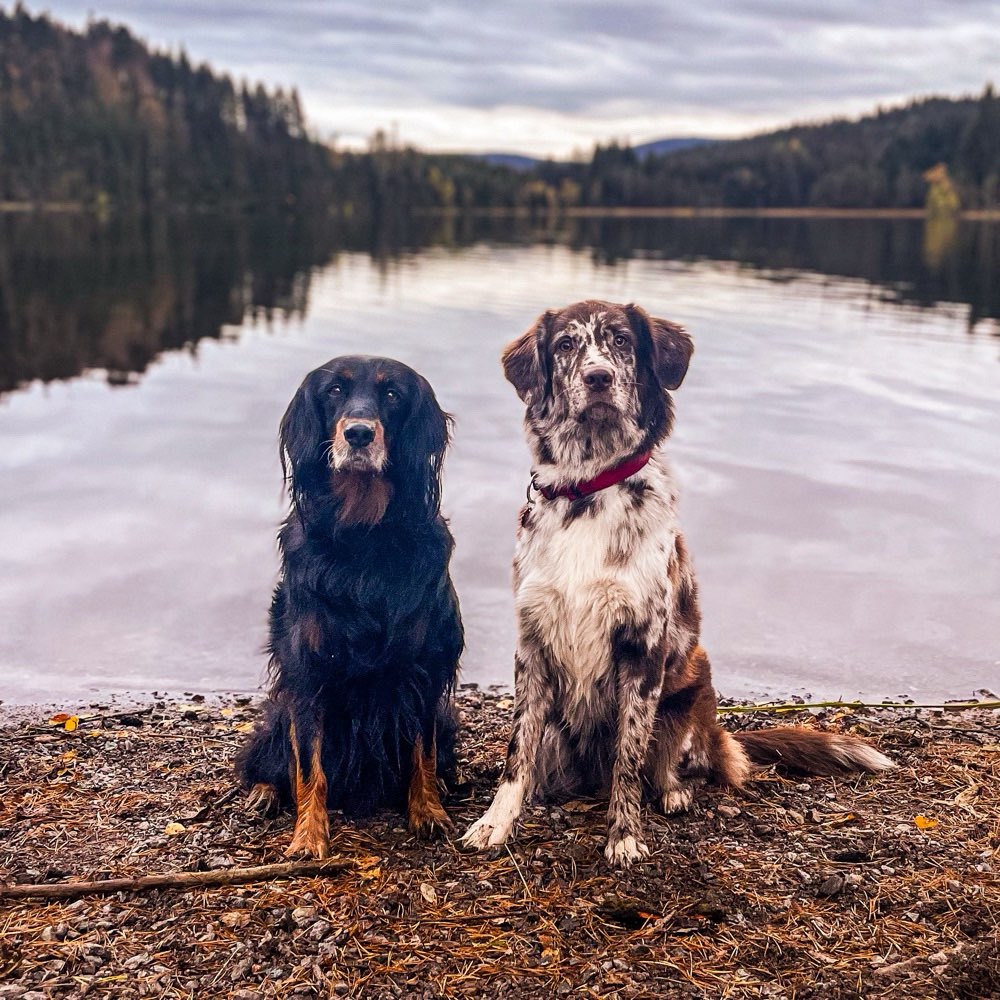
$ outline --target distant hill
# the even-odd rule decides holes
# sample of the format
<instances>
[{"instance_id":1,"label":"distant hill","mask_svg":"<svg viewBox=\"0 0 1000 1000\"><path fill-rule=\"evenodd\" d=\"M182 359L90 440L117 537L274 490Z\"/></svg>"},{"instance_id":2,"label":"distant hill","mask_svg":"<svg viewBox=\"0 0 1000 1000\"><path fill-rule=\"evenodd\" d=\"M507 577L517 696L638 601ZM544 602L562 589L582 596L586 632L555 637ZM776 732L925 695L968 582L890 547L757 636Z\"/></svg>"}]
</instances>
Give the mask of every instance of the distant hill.
<instances>
[{"instance_id":1,"label":"distant hill","mask_svg":"<svg viewBox=\"0 0 1000 1000\"><path fill-rule=\"evenodd\" d=\"M682 137L680 138L666 138L649 142L632 147L637 157L642 160L649 156L662 155L706 144L715 140L693 137ZM490 165L507 167L513 170L524 172L537 168L544 159L515 153L491 152L479 154L468 154L470 158L480 160Z\"/></svg>"},{"instance_id":2,"label":"distant hill","mask_svg":"<svg viewBox=\"0 0 1000 1000\"><path fill-rule=\"evenodd\" d=\"M490 165L505 167L518 171L525 171L533 169L542 161L538 158L512 153L485 153L481 154L469 154L471 159L482 161Z\"/></svg>"},{"instance_id":3,"label":"distant hill","mask_svg":"<svg viewBox=\"0 0 1000 1000\"><path fill-rule=\"evenodd\" d=\"M678 138L666 138L645 143L633 147L634 151L641 161L649 156L660 156L699 146L703 146L717 140L695 137L680 137Z\"/></svg>"}]
</instances>

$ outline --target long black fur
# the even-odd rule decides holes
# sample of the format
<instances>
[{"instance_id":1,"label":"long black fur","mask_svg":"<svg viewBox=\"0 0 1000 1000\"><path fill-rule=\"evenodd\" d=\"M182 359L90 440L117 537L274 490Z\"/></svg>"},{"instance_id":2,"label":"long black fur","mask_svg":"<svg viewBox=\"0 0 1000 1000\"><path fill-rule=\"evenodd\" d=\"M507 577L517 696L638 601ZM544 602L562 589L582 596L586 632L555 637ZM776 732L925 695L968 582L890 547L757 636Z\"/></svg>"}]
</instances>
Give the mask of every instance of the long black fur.
<instances>
[{"instance_id":1,"label":"long black fur","mask_svg":"<svg viewBox=\"0 0 1000 1000\"><path fill-rule=\"evenodd\" d=\"M317 724L322 725L323 766L328 781L328 806L361 815L381 806L401 807L406 801L413 744L420 736L427 747L436 731L439 777L453 783L456 722L452 696L464 640L458 601L447 570L454 542L440 509L441 465L449 439L450 419L441 409L427 380L406 366L386 358L346 357L334 359L306 376L280 424L280 453L291 496L291 510L278 535L282 564L270 611L270 688L264 716L235 763L240 783L248 789L261 782L274 786L283 805L292 805L290 723L293 718L301 746L308 746ZM383 473L393 491L384 515L377 524L344 524L341 501L332 488L330 445L339 418L363 411L381 421L388 457Z\"/></svg>"}]
</instances>

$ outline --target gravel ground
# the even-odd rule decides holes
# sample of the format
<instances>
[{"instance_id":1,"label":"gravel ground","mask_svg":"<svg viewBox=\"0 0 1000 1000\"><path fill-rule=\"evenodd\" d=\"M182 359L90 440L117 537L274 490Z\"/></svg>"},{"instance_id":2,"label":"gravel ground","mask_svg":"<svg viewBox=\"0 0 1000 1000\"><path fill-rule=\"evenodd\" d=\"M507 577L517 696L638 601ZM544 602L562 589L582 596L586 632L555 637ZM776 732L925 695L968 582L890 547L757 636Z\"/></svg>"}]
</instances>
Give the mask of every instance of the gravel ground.
<instances>
[{"instance_id":1,"label":"gravel ground","mask_svg":"<svg viewBox=\"0 0 1000 1000\"><path fill-rule=\"evenodd\" d=\"M648 813L650 860L622 874L602 861L604 804L585 801L529 809L515 842L493 855L462 854L452 842L418 843L401 817L387 812L361 824L334 817L333 851L343 869L222 887L125 892L55 901L3 899L4 887L183 871L213 871L280 862L290 836L290 816L262 820L246 815L232 785L230 762L256 711L248 697L163 699L130 709L97 703L52 723L42 709L0 714L0 1000L87 996L224 998L362 996L798 998L1000 998L1000 714L983 708L948 713L913 709L797 712L780 719L865 734L901 765L888 775L851 779L804 779L762 770L739 796L704 788L691 816L668 819ZM459 831L482 812L499 776L512 706L508 693L466 686L461 690L463 787L447 805ZM731 728L776 724L773 712L745 712L724 717Z\"/></svg>"}]
</instances>

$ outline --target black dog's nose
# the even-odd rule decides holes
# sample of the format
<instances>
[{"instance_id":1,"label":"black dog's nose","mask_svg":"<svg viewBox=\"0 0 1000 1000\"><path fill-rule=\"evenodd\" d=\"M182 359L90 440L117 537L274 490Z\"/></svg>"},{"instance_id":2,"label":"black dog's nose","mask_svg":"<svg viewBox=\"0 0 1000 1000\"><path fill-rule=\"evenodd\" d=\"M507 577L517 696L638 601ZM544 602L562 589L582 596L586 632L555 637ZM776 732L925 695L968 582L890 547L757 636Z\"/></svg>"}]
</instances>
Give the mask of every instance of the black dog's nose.
<instances>
[{"instance_id":1,"label":"black dog's nose","mask_svg":"<svg viewBox=\"0 0 1000 1000\"><path fill-rule=\"evenodd\" d=\"M614 380L614 373L609 369L595 366L585 370L583 374L583 380L585 385L593 391L602 392L610 388Z\"/></svg>"},{"instance_id":2,"label":"black dog's nose","mask_svg":"<svg viewBox=\"0 0 1000 1000\"><path fill-rule=\"evenodd\" d=\"M375 436L375 428L371 423L363 421L357 421L346 425L344 431L344 437L350 446L354 449L364 448L372 442Z\"/></svg>"}]
</instances>

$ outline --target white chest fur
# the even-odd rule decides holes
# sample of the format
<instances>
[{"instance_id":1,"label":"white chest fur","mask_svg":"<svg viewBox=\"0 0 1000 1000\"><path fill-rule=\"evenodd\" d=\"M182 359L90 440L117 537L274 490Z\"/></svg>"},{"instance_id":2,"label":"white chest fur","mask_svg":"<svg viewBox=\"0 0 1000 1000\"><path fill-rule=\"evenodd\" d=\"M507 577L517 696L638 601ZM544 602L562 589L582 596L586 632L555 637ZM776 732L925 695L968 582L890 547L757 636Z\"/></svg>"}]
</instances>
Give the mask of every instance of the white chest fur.
<instances>
[{"instance_id":1,"label":"white chest fur","mask_svg":"<svg viewBox=\"0 0 1000 1000\"><path fill-rule=\"evenodd\" d=\"M588 700L611 665L612 638L619 625L641 626L651 643L658 640L669 620L672 604L670 562L675 556L676 522L673 485L669 469L661 459L654 459L628 483L647 486L638 501L633 490L616 485L593 495L592 508L574 518L567 517L570 500L540 501L532 511L530 528L521 532L515 557L515 604L522 629L530 621L533 634L540 637L551 662L562 675L570 701Z\"/></svg>"}]
</instances>

